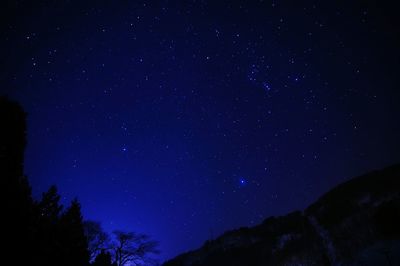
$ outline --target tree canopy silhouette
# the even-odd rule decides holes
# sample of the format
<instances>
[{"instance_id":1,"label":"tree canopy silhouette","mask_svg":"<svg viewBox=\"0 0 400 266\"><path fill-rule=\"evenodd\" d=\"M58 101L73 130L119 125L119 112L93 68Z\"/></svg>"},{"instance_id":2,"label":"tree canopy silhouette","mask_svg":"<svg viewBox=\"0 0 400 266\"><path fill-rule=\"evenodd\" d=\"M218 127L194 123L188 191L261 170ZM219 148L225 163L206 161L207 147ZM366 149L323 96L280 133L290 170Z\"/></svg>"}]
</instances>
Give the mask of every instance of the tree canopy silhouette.
<instances>
[{"instance_id":1,"label":"tree canopy silhouette","mask_svg":"<svg viewBox=\"0 0 400 266\"><path fill-rule=\"evenodd\" d=\"M16 103L9 100L5 97L0 96L0 183L2 191L1 195L3 204L3 219L4 227L3 242L7 244L2 249L8 257L13 259L10 264L17 265L64 266L88 266L92 260L93 265L112 266L113 255L115 261L119 261L118 265L124 265L129 261L140 260L144 261L145 255L155 251L156 242L150 240L146 235L127 233L125 238L123 233L119 234L114 244L120 244L112 249L111 242L108 236L101 228L100 224L95 222L84 222L81 211L81 206L77 199L73 200L70 205L65 208L60 202L60 198L56 186L51 186L47 192L43 193L40 201L32 200L30 185L24 174L23 168L24 151L26 144L26 115L21 107ZM109 251L118 251L114 254Z\"/></svg>"},{"instance_id":2,"label":"tree canopy silhouette","mask_svg":"<svg viewBox=\"0 0 400 266\"><path fill-rule=\"evenodd\" d=\"M92 266L116 266L116 264L112 262L112 257L110 253L106 251L102 250L96 257L93 263L92 262Z\"/></svg>"},{"instance_id":3,"label":"tree canopy silhouette","mask_svg":"<svg viewBox=\"0 0 400 266\"><path fill-rule=\"evenodd\" d=\"M102 228L100 223L96 221L85 221L84 224L84 228L86 239L87 237L89 255L90 257L90 261L93 261L102 251L111 249L110 237L109 236Z\"/></svg>"},{"instance_id":4,"label":"tree canopy silhouette","mask_svg":"<svg viewBox=\"0 0 400 266\"><path fill-rule=\"evenodd\" d=\"M140 234L132 232L115 231L113 232L115 239L115 241L113 245L113 249L115 254L115 261L118 266L123 266L130 262L136 265L140 265L144 263L149 259L147 256L149 254L158 254L159 252L157 248L158 242L150 239L150 237L144 234Z\"/></svg>"}]
</instances>

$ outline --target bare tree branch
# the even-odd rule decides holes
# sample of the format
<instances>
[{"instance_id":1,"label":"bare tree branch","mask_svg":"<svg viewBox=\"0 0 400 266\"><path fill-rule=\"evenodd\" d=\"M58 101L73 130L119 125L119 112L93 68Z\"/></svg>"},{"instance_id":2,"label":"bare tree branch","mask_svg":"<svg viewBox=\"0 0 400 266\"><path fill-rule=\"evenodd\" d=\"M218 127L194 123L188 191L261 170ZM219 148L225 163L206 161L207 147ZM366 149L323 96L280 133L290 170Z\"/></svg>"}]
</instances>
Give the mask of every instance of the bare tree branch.
<instances>
[{"instance_id":1,"label":"bare tree branch","mask_svg":"<svg viewBox=\"0 0 400 266\"><path fill-rule=\"evenodd\" d=\"M150 239L150 237L144 234L138 234L133 232L115 231L113 232L115 239L113 247L114 252L115 260L118 266L125 266L129 261L135 265L142 265L148 260L147 256L150 254L158 254L159 252L157 248L158 246L158 242Z\"/></svg>"},{"instance_id":2,"label":"bare tree branch","mask_svg":"<svg viewBox=\"0 0 400 266\"><path fill-rule=\"evenodd\" d=\"M99 222L93 221L85 221L84 224L85 235L87 239L88 243L88 247L90 255L90 261L93 261L100 252L104 250L108 250L111 248L110 239L107 233L104 232Z\"/></svg>"}]
</instances>

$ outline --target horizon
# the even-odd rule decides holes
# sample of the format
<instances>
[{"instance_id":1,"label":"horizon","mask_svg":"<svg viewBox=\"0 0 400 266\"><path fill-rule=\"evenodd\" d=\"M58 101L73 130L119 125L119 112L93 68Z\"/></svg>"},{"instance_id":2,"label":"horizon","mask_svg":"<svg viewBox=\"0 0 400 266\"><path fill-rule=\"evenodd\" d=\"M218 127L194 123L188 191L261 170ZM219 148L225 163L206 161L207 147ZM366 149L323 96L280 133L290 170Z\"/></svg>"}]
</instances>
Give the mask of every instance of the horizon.
<instances>
[{"instance_id":1,"label":"horizon","mask_svg":"<svg viewBox=\"0 0 400 266\"><path fill-rule=\"evenodd\" d=\"M395 164L400 162L399 84L398 79L400 37L394 4L383 4L370 0L344 4L307 1L296 3L281 1L234 2L190 1L184 3L159 1L122 2L117 4L106 1L52 1L46 2L12 1L2 10L0 95L5 95L22 106L27 114L27 144L24 167L36 199L53 184L57 186L64 205L77 196L81 204L84 219L100 221L106 231L123 230L145 233L160 242L160 260L165 261L185 252L198 248L206 241L229 230L257 225L270 216L278 216L305 208L335 186L351 178Z\"/></svg>"}]
</instances>

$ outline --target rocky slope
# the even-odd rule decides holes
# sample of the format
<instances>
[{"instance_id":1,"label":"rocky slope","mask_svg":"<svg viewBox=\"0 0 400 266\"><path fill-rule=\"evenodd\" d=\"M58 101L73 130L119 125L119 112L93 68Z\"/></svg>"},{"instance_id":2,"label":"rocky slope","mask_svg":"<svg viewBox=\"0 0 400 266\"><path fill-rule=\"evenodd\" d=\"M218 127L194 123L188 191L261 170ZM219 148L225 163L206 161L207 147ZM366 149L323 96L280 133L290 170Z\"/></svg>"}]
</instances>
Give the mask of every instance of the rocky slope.
<instances>
[{"instance_id":1,"label":"rocky slope","mask_svg":"<svg viewBox=\"0 0 400 266\"><path fill-rule=\"evenodd\" d=\"M302 212L298 211L281 217L270 217L261 224L251 228L243 228L225 233L216 239L205 243L201 248L181 255L165 263L164 266L237 265L340 265L400 265L400 163L379 171L375 171L348 181L331 190Z\"/></svg>"}]
</instances>

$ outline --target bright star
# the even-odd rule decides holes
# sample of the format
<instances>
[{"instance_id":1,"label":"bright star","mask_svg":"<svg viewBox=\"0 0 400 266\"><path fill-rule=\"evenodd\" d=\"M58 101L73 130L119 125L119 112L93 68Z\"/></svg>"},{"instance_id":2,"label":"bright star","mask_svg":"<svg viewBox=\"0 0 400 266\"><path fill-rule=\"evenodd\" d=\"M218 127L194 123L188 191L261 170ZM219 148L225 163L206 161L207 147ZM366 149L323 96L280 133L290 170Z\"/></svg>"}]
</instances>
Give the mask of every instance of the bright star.
<instances>
[{"instance_id":1,"label":"bright star","mask_svg":"<svg viewBox=\"0 0 400 266\"><path fill-rule=\"evenodd\" d=\"M239 180L239 186L242 187L247 185L247 180L245 178L241 177Z\"/></svg>"}]
</instances>

